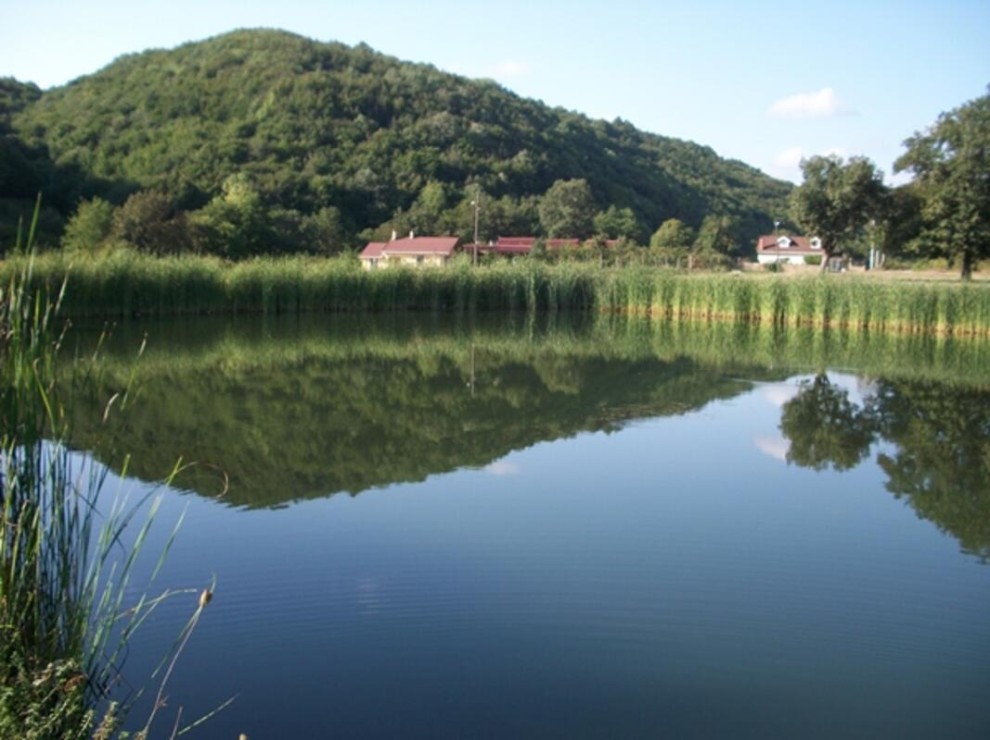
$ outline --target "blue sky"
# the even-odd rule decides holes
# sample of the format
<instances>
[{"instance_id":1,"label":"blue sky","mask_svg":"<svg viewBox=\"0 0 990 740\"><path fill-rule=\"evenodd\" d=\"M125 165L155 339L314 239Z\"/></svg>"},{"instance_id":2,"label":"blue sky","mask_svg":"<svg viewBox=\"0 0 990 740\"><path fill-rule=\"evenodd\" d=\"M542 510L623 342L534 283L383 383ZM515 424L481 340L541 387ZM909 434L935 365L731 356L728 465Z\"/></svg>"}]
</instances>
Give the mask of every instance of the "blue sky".
<instances>
[{"instance_id":1,"label":"blue sky","mask_svg":"<svg viewBox=\"0 0 990 740\"><path fill-rule=\"evenodd\" d=\"M180 0L150 4L113 0L78 2L0 0L0 74L50 87L96 71L121 54L176 45L244 27L280 27L315 39L368 44L382 53L472 77L490 77L519 94L597 118L623 118L650 132L694 141L774 175L800 182L799 158L820 153L869 156L888 176L907 136L932 124L940 114L985 93L990 79L990 3L985 0L893 0L758 2L614 0L610 1L506 0L500 2L304 0Z\"/></svg>"}]
</instances>

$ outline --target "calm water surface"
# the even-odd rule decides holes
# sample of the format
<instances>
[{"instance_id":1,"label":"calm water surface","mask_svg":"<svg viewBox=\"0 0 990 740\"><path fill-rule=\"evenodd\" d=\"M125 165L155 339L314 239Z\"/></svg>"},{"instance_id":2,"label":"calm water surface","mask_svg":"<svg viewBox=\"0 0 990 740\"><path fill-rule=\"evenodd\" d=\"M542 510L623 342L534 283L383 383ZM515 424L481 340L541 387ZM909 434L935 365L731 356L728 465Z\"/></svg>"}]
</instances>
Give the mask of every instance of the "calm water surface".
<instances>
[{"instance_id":1,"label":"calm water surface","mask_svg":"<svg viewBox=\"0 0 990 740\"><path fill-rule=\"evenodd\" d=\"M374 325L343 317L313 322L213 322L119 327L107 352L110 369L94 400L120 384L141 334L149 332L149 350L138 364L139 400L111 429L116 449L133 453L135 473L151 482L179 458L204 462L166 490L153 552L183 510L182 530L154 587L202 587L216 575L217 591L172 678L161 733L166 733L178 707L190 719L237 695L235 702L192 734L203 737L505 738L728 737L989 737L990 687L990 381L981 347L771 337L725 328L709 336L633 325L514 322L498 327L391 318ZM147 625L125 668L135 683L150 671L195 606L193 596L170 600ZM77 444L114 466L105 431L82 426Z\"/></svg>"}]
</instances>

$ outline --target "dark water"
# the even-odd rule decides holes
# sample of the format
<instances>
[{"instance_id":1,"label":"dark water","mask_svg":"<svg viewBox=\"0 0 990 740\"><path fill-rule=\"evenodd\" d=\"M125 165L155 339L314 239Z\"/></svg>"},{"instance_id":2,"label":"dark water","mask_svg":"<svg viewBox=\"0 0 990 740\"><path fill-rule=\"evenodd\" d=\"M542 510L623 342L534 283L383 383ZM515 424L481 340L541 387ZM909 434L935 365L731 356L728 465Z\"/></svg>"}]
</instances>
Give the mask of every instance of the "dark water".
<instances>
[{"instance_id":1,"label":"dark water","mask_svg":"<svg viewBox=\"0 0 990 740\"><path fill-rule=\"evenodd\" d=\"M128 450L132 473L148 482L164 475L178 459L200 462L167 490L149 553L165 541L171 523L185 511L181 532L154 587L202 587L217 577L217 592L171 677L158 731L165 736L180 706L187 722L235 695L236 701L192 734L203 737L514 737L990 737L990 386L986 347L886 338L773 335L728 326L702 332L624 322L552 319L539 322L339 317L308 322L197 322L118 327L89 408L81 411L76 444L114 467ZM131 681L142 682L195 606L195 595L171 599L147 622L126 666ZM88 423L132 371L134 351L146 331L150 347L137 364L138 397L106 427Z\"/></svg>"}]
</instances>

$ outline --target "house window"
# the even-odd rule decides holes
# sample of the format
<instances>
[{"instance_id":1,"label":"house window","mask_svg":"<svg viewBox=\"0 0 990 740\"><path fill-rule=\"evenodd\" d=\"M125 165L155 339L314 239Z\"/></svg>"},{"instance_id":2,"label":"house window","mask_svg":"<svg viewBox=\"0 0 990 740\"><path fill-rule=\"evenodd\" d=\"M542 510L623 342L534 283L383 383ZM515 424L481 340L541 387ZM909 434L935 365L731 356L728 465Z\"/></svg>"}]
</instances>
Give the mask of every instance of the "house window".
<instances>
[{"instance_id":1,"label":"house window","mask_svg":"<svg viewBox=\"0 0 990 740\"><path fill-rule=\"evenodd\" d=\"M821 240L817 237L813 237L810 241L811 247L814 249L821 249Z\"/></svg>"},{"instance_id":2,"label":"house window","mask_svg":"<svg viewBox=\"0 0 990 740\"><path fill-rule=\"evenodd\" d=\"M416 257L416 264L419 265L423 264L424 258L422 255Z\"/></svg>"}]
</instances>

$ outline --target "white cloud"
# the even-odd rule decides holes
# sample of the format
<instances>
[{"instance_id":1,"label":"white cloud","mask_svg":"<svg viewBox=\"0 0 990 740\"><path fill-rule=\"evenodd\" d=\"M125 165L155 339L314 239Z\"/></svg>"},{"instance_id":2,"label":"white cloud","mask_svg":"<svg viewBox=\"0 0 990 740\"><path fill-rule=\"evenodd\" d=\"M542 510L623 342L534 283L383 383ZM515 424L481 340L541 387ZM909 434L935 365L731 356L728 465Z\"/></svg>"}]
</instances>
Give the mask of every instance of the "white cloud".
<instances>
[{"instance_id":1,"label":"white cloud","mask_svg":"<svg viewBox=\"0 0 990 740\"><path fill-rule=\"evenodd\" d=\"M762 452L768 456L776 460L785 461L790 445L788 441L782 438L764 437L755 437L754 442L755 446Z\"/></svg>"},{"instance_id":2,"label":"white cloud","mask_svg":"<svg viewBox=\"0 0 990 740\"><path fill-rule=\"evenodd\" d=\"M518 475L521 471L518 465L504 460L492 462L482 470L494 476L503 476Z\"/></svg>"},{"instance_id":3,"label":"white cloud","mask_svg":"<svg viewBox=\"0 0 990 740\"><path fill-rule=\"evenodd\" d=\"M816 92L806 93L800 93L783 98L773 103L767 111L767 115L774 118L820 118L831 117L844 112L845 108L835 91L830 87L826 87Z\"/></svg>"},{"instance_id":4,"label":"white cloud","mask_svg":"<svg viewBox=\"0 0 990 740\"><path fill-rule=\"evenodd\" d=\"M520 62L510 59L506 59L494 65L491 69L491 74L497 78L517 78L532 72L532 66L524 62Z\"/></svg>"}]
</instances>

